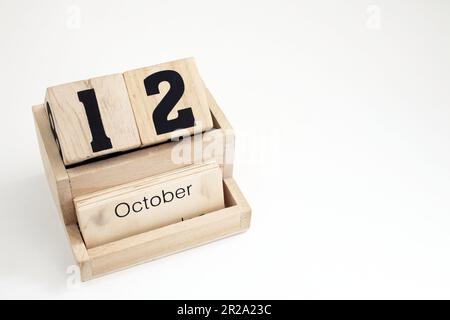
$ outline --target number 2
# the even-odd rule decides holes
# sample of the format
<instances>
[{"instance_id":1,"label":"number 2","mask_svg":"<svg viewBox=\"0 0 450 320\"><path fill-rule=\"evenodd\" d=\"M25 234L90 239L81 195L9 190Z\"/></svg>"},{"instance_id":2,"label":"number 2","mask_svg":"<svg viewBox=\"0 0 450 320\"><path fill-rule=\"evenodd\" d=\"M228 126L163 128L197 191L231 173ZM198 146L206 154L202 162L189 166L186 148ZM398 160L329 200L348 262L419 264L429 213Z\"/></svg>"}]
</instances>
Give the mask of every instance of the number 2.
<instances>
[{"instance_id":1,"label":"number 2","mask_svg":"<svg viewBox=\"0 0 450 320\"><path fill-rule=\"evenodd\" d=\"M192 127L195 125L195 121L192 109L190 107L182 109L178 111L178 117L174 119L168 120L168 116L169 114L181 98L185 89L183 80L178 72L171 70L166 70L153 73L144 80L144 85L148 96L158 94L160 93L159 88L159 83L166 81L170 84L170 88L166 95L162 99L155 109L152 116L156 132L158 135L171 132L179 129L183 129Z\"/></svg>"}]
</instances>

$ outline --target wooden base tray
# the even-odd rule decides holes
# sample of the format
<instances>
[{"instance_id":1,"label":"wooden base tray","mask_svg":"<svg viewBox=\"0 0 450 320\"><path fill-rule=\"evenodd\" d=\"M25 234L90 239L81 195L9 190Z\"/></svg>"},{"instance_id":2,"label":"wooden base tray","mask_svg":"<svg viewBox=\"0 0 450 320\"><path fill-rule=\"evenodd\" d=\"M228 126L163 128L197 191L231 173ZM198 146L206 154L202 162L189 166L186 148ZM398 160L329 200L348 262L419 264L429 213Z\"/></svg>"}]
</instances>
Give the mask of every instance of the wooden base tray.
<instances>
[{"instance_id":1,"label":"wooden base tray","mask_svg":"<svg viewBox=\"0 0 450 320\"><path fill-rule=\"evenodd\" d=\"M73 203L74 197L174 169L191 164L198 159L192 159L179 165L170 161L172 149L177 142L168 142L156 146L138 150L70 168L66 168L63 163L51 131L43 104L32 108L42 157L46 173L53 196L65 228L75 259L81 270L81 280L86 281L99 276L203 244L247 230L250 226L251 209L232 176L232 161L234 150L234 136L230 125L212 96L208 93L214 124L214 129L200 137L200 142L204 147L211 143L211 137L220 137L224 144L214 152L201 153L202 160L216 159L222 165L225 208L204 215L95 247L87 249L79 229Z\"/></svg>"},{"instance_id":2,"label":"wooden base tray","mask_svg":"<svg viewBox=\"0 0 450 320\"><path fill-rule=\"evenodd\" d=\"M66 226L69 238L76 260L80 267L83 281L147 261L161 257L242 232L249 228L251 210L233 178L224 179L224 187L226 208L198 217L133 236L87 250L77 224L73 224Z\"/></svg>"}]
</instances>

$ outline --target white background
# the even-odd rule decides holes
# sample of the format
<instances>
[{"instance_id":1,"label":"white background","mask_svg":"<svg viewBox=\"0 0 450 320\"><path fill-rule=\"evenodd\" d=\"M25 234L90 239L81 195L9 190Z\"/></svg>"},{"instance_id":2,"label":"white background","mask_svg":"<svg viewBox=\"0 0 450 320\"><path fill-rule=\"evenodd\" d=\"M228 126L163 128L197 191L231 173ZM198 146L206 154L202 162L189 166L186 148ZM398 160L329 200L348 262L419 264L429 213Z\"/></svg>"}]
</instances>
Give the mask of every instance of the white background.
<instances>
[{"instance_id":1,"label":"white background","mask_svg":"<svg viewBox=\"0 0 450 320\"><path fill-rule=\"evenodd\" d=\"M47 1L0 0L0 134L2 155L0 169L0 298L411 298L450 298L450 2L446 1L205 1ZM77 288L68 287L66 270L74 262L45 179L32 120L31 105L43 103L46 87L159 63L189 56L195 56L202 76L235 128L237 136L235 177L253 209L252 226L247 233L123 271L83 284Z\"/></svg>"}]
</instances>

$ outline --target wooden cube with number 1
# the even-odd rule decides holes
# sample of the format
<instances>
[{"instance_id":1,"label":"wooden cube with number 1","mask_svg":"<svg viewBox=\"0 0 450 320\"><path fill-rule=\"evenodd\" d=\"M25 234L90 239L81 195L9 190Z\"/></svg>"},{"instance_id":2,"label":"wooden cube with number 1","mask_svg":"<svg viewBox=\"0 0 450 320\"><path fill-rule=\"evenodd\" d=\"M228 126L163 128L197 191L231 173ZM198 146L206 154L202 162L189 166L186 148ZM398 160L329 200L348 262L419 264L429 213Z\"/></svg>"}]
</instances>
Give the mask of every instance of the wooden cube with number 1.
<instances>
[{"instance_id":1,"label":"wooden cube with number 1","mask_svg":"<svg viewBox=\"0 0 450 320\"><path fill-rule=\"evenodd\" d=\"M124 80L121 73L109 76L99 77L84 81L80 81L47 88L45 103L53 134L59 146L64 163L69 165L107 154L137 148L141 145L140 139Z\"/></svg>"}]
</instances>

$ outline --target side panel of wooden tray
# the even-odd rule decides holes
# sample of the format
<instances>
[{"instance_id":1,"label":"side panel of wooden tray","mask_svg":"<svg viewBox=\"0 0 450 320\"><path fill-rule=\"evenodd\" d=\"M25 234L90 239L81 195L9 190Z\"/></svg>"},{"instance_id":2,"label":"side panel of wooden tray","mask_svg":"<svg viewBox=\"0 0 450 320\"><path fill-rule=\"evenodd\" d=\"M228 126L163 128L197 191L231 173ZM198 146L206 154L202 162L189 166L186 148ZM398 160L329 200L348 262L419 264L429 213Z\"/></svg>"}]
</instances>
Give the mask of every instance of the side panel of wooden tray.
<instances>
[{"instance_id":1,"label":"side panel of wooden tray","mask_svg":"<svg viewBox=\"0 0 450 320\"><path fill-rule=\"evenodd\" d=\"M70 225L66 225L66 230L75 260L78 265L80 269L80 275L82 280L84 281L88 280L92 278L92 270L90 261L88 253L84 242L77 224L72 224Z\"/></svg>"},{"instance_id":2,"label":"side panel of wooden tray","mask_svg":"<svg viewBox=\"0 0 450 320\"><path fill-rule=\"evenodd\" d=\"M207 93L210 109L213 117L213 121L214 127L222 129L226 134L226 142L224 150L224 156L223 173L225 178L232 177L233 173L234 156L235 148L235 137L233 128L214 98L207 88Z\"/></svg>"}]
</instances>

